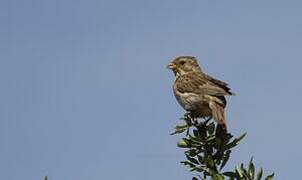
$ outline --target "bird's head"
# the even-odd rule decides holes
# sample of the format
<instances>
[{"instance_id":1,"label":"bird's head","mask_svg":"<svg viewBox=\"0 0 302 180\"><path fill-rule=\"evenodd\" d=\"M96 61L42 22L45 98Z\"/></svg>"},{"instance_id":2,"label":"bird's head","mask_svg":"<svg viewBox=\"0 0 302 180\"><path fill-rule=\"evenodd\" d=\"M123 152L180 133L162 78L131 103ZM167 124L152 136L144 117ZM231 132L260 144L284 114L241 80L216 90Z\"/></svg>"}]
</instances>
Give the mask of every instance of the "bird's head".
<instances>
[{"instance_id":1,"label":"bird's head","mask_svg":"<svg viewBox=\"0 0 302 180\"><path fill-rule=\"evenodd\" d=\"M180 75L187 74L185 73L192 72L201 72L201 69L197 62L196 58L191 56L180 56L176 58L172 61L172 62L168 64L167 68L172 70L174 72L175 76Z\"/></svg>"}]
</instances>

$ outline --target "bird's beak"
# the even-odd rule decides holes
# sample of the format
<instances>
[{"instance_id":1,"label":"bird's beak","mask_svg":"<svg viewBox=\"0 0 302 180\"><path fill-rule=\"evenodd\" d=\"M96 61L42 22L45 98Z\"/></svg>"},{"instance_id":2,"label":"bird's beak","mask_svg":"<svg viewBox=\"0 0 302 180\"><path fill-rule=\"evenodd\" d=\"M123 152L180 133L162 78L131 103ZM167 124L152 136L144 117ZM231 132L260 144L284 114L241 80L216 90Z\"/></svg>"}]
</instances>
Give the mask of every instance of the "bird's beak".
<instances>
[{"instance_id":1,"label":"bird's beak","mask_svg":"<svg viewBox=\"0 0 302 180\"><path fill-rule=\"evenodd\" d=\"M167 66L167 68L172 70L176 69L177 66L173 63L169 63Z\"/></svg>"}]
</instances>

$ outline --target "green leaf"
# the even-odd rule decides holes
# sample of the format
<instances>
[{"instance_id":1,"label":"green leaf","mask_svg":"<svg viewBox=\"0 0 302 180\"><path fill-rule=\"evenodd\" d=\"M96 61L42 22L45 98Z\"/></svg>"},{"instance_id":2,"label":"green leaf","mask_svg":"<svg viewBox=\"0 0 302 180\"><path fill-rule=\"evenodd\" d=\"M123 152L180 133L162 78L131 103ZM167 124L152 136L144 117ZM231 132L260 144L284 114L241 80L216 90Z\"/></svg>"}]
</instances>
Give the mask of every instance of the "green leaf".
<instances>
[{"instance_id":1,"label":"green leaf","mask_svg":"<svg viewBox=\"0 0 302 180\"><path fill-rule=\"evenodd\" d=\"M188 161L181 161L180 163L191 168L195 168L196 166L196 165Z\"/></svg>"},{"instance_id":2,"label":"green leaf","mask_svg":"<svg viewBox=\"0 0 302 180\"><path fill-rule=\"evenodd\" d=\"M186 151L185 150L185 154L191 156L189 157L193 157L197 155L198 153L196 149L190 149Z\"/></svg>"},{"instance_id":3,"label":"green leaf","mask_svg":"<svg viewBox=\"0 0 302 180\"><path fill-rule=\"evenodd\" d=\"M240 141L245 137L247 133L242 134L239 138L235 138L232 142L226 145L225 149L230 149L234 147L239 144Z\"/></svg>"},{"instance_id":4,"label":"green leaf","mask_svg":"<svg viewBox=\"0 0 302 180\"><path fill-rule=\"evenodd\" d=\"M237 166L235 172L236 170L236 172L239 176L239 178L243 178L243 172L239 166Z\"/></svg>"},{"instance_id":5,"label":"green leaf","mask_svg":"<svg viewBox=\"0 0 302 180\"><path fill-rule=\"evenodd\" d=\"M178 125L174 128L174 132L170 133L170 135L173 135L181 133L185 131L185 129L186 131L189 126L185 124L183 125Z\"/></svg>"},{"instance_id":6,"label":"green leaf","mask_svg":"<svg viewBox=\"0 0 302 180\"><path fill-rule=\"evenodd\" d=\"M241 162L240 168L244 177L247 179L250 179L250 177L247 170L244 168L244 164L242 163Z\"/></svg>"},{"instance_id":7,"label":"green leaf","mask_svg":"<svg viewBox=\"0 0 302 180\"><path fill-rule=\"evenodd\" d=\"M250 179L250 177L246 169L243 168L243 170L242 168L243 174L245 178Z\"/></svg>"},{"instance_id":8,"label":"green leaf","mask_svg":"<svg viewBox=\"0 0 302 180\"><path fill-rule=\"evenodd\" d=\"M184 140L184 138L182 139L177 142L177 146L181 148L190 148L190 147L187 141Z\"/></svg>"},{"instance_id":9,"label":"green leaf","mask_svg":"<svg viewBox=\"0 0 302 180\"><path fill-rule=\"evenodd\" d=\"M213 122L211 123L207 126L207 130L209 134L213 134L215 129L215 124Z\"/></svg>"},{"instance_id":10,"label":"green leaf","mask_svg":"<svg viewBox=\"0 0 302 180\"><path fill-rule=\"evenodd\" d=\"M229 159L231 152L231 150L227 150L224 157L223 158L222 165L221 163L220 170L224 169L223 168L226 164Z\"/></svg>"},{"instance_id":11,"label":"green leaf","mask_svg":"<svg viewBox=\"0 0 302 180\"><path fill-rule=\"evenodd\" d=\"M194 136L199 138L199 134L197 130L195 129L194 128L193 133Z\"/></svg>"},{"instance_id":12,"label":"green leaf","mask_svg":"<svg viewBox=\"0 0 302 180\"><path fill-rule=\"evenodd\" d=\"M224 134L222 141L223 145L224 146L230 142L230 141L233 137L234 136L229 133L225 133L227 134Z\"/></svg>"},{"instance_id":13,"label":"green leaf","mask_svg":"<svg viewBox=\"0 0 302 180\"><path fill-rule=\"evenodd\" d=\"M272 180L274 176L274 173L272 173L272 174L266 177L265 180Z\"/></svg>"},{"instance_id":14,"label":"green leaf","mask_svg":"<svg viewBox=\"0 0 302 180\"><path fill-rule=\"evenodd\" d=\"M187 155L186 154L186 158L191 162L198 165L200 163L194 158L190 157Z\"/></svg>"},{"instance_id":15,"label":"green leaf","mask_svg":"<svg viewBox=\"0 0 302 180\"><path fill-rule=\"evenodd\" d=\"M212 141L216 139L216 137L214 134L209 136L206 138L207 143L208 142Z\"/></svg>"},{"instance_id":16,"label":"green leaf","mask_svg":"<svg viewBox=\"0 0 302 180\"><path fill-rule=\"evenodd\" d=\"M225 172L222 174L228 177L238 178L238 175L234 172L228 171L230 172Z\"/></svg>"},{"instance_id":17,"label":"green leaf","mask_svg":"<svg viewBox=\"0 0 302 180\"><path fill-rule=\"evenodd\" d=\"M205 155L204 160L207 166L207 167L212 168L215 166L214 162L211 156L207 155Z\"/></svg>"},{"instance_id":18,"label":"green leaf","mask_svg":"<svg viewBox=\"0 0 302 180\"><path fill-rule=\"evenodd\" d=\"M204 163L203 157L199 155L197 155L197 158L201 165L202 164Z\"/></svg>"},{"instance_id":19,"label":"green leaf","mask_svg":"<svg viewBox=\"0 0 302 180\"><path fill-rule=\"evenodd\" d=\"M257 175L256 180L261 180L263 173L263 169L261 168Z\"/></svg>"},{"instance_id":20,"label":"green leaf","mask_svg":"<svg viewBox=\"0 0 302 180\"><path fill-rule=\"evenodd\" d=\"M222 175L218 174L214 174L213 179L214 180L224 180L224 177Z\"/></svg>"},{"instance_id":21,"label":"green leaf","mask_svg":"<svg viewBox=\"0 0 302 180\"><path fill-rule=\"evenodd\" d=\"M254 179L255 169L253 162L253 157L252 157L249 163L249 166L248 173L251 178Z\"/></svg>"},{"instance_id":22,"label":"green leaf","mask_svg":"<svg viewBox=\"0 0 302 180\"><path fill-rule=\"evenodd\" d=\"M203 145L204 144L201 139L200 139L196 137L191 136L193 135L189 135L189 140L190 140L194 143L199 145Z\"/></svg>"},{"instance_id":23,"label":"green leaf","mask_svg":"<svg viewBox=\"0 0 302 180\"><path fill-rule=\"evenodd\" d=\"M193 176L192 180L198 180L198 178L194 177Z\"/></svg>"},{"instance_id":24,"label":"green leaf","mask_svg":"<svg viewBox=\"0 0 302 180\"><path fill-rule=\"evenodd\" d=\"M190 172L195 172L193 171L199 172L203 172L203 169L199 167L195 167L193 168L192 169L191 167Z\"/></svg>"}]
</instances>

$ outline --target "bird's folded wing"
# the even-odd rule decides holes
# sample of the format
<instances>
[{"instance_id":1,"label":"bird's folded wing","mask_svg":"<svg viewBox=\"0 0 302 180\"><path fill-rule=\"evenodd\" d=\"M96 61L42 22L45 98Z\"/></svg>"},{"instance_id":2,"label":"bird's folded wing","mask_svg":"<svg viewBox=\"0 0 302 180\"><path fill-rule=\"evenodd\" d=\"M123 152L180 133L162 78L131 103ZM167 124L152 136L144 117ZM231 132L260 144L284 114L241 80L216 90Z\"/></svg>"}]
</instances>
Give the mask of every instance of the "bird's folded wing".
<instances>
[{"instance_id":1,"label":"bird's folded wing","mask_svg":"<svg viewBox=\"0 0 302 180\"><path fill-rule=\"evenodd\" d=\"M224 82L214 78L209 75L208 75L204 73L203 72L202 76L216 85L225 90L228 94L229 95L235 95L235 93L231 92L231 90L228 86L228 84Z\"/></svg>"},{"instance_id":2,"label":"bird's folded wing","mask_svg":"<svg viewBox=\"0 0 302 180\"><path fill-rule=\"evenodd\" d=\"M203 95L207 95L220 96L229 95L229 93L224 89L212 82L201 74L197 73L189 73L182 76L181 76L177 79L176 86L177 90L183 93L193 93Z\"/></svg>"},{"instance_id":3,"label":"bird's folded wing","mask_svg":"<svg viewBox=\"0 0 302 180\"><path fill-rule=\"evenodd\" d=\"M207 74L203 73L203 76L207 79L216 84L222 86L228 86L228 84L224 82L214 78L211 76Z\"/></svg>"}]
</instances>

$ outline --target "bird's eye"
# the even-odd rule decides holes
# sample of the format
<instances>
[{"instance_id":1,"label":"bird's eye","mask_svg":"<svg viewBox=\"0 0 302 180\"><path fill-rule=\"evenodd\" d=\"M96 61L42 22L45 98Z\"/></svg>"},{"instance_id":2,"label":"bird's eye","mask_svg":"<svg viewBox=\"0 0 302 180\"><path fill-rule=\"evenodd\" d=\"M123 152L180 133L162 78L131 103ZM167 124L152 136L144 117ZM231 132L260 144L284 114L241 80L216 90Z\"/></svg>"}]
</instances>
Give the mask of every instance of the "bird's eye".
<instances>
[{"instance_id":1,"label":"bird's eye","mask_svg":"<svg viewBox=\"0 0 302 180\"><path fill-rule=\"evenodd\" d=\"M180 64L183 65L185 64L185 61L180 61Z\"/></svg>"}]
</instances>

